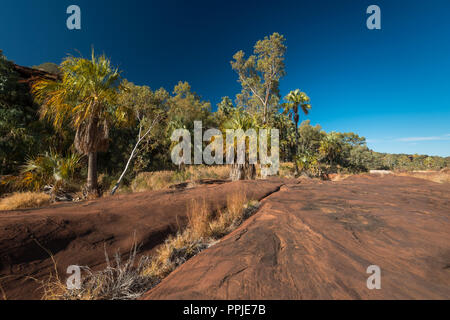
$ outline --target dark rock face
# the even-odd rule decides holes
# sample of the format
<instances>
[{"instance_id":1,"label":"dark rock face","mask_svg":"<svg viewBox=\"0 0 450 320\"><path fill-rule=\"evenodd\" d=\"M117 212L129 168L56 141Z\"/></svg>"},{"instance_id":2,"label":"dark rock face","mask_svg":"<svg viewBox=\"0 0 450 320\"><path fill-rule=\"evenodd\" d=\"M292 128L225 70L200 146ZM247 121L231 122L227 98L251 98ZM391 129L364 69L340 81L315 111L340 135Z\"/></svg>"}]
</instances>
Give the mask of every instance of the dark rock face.
<instances>
[{"instance_id":1,"label":"dark rock face","mask_svg":"<svg viewBox=\"0 0 450 320\"><path fill-rule=\"evenodd\" d=\"M30 84L35 81L38 80L42 79L53 80L55 81L60 80L60 75L55 74L47 72L43 70L16 65L14 65L14 68L16 72L20 75L22 79L21 82L28 83Z\"/></svg>"},{"instance_id":2,"label":"dark rock face","mask_svg":"<svg viewBox=\"0 0 450 320\"><path fill-rule=\"evenodd\" d=\"M143 299L450 299L450 186L413 178L392 176L376 177L368 175L352 177L341 182L323 182L311 180L304 180L297 184L288 184L264 200L262 208L239 228L215 245L188 261L145 295ZM367 267L377 265L381 270L381 290L368 290L367 285Z\"/></svg>"}]
</instances>

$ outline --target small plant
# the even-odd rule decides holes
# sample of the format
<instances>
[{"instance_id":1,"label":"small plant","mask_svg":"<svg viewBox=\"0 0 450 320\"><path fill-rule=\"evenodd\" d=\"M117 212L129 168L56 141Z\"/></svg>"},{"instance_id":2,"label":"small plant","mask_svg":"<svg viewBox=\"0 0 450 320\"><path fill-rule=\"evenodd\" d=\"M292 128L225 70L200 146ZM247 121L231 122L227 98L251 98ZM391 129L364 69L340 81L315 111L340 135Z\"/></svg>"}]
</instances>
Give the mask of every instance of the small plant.
<instances>
[{"instance_id":1,"label":"small plant","mask_svg":"<svg viewBox=\"0 0 450 320\"><path fill-rule=\"evenodd\" d=\"M313 154L308 153L304 153L296 157L296 160L298 168L300 173L306 173L308 176L313 177L319 177L321 176L323 172L322 167L317 156Z\"/></svg>"},{"instance_id":2,"label":"small plant","mask_svg":"<svg viewBox=\"0 0 450 320\"><path fill-rule=\"evenodd\" d=\"M80 166L81 156L77 154L69 154L65 157L64 157L53 151L51 151L33 158L28 158L25 165L22 166L21 175L17 182L18 187L22 189L37 191L42 190L47 185L52 185L58 187L68 183L74 179L75 172Z\"/></svg>"}]
</instances>

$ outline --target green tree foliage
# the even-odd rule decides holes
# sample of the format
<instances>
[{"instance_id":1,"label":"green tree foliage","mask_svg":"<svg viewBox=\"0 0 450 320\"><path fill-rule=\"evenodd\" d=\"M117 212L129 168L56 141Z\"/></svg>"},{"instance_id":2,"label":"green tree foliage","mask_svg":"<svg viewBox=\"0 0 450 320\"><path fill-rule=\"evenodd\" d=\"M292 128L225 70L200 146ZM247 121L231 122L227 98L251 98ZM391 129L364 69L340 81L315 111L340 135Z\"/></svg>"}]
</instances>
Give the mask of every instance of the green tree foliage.
<instances>
[{"instance_id":1,"label":"green tree foliage","mask_svg":"<svg viewBox=\"0 0 450 320\"><path fill-rule=\"evenodd\" d=\"M285 162L292 161L296 153L296 129L294 124L289 118L289 116L283 113L276 113L273 118L273 127L279 129L279 137L280 157L280 161Z\"/></svg>"},{"instance_id":2,"label":"green tree foliage","mask_svg":"<svg viewBox=\"0 0 450 320\"><path fill-rule=\"evenodd\" d=\"M285 40L284 36L275 33L270 36L258 41L254 47L254 54L245 59L245 52L240 51L235 54L231 63L232 68L238 75L238 80L242 87L241 93L237 95L237 102L239 106L248 108L253 114L257 115L260 123L265 124L269 123L271 118L278 110L278 104L280 100L279 81L285 74L284 56L286 51Z\"/></svg>"},{"instance_id":3,"label":"green tree foliage","mask_svg":"<svg viewBox=\"0 0 450 320\"><path fill-rule=\"evenodd\" d=\"M342 136L337 134L336 132L332 132L325 135L325 137L321 140L319 149L319 153L321 157L321 159L325 161L332 168L334 164L342 162L342 153L343 145L342 140L343 142Z\"/></svg>"},{"instance_id":4,"label":"green tree foliage","mask_svg":"<svg viewBox=\"0 0 450 320\"><path fill-rule=\"evenodd\" d=\"M127 162L124 169L112 191L111 194L115 193L126 173L134 157L140 153L140 146L144 144L153 138L158 137L156 134L161 131L161 126L168 110L167 106L169 96L167 92L163 89L153 92L148 86L137 86L125 80L124 80L121 86L121 91L118 98L118 104L124 114L123 118L132 126L136 126L138 131L135 144L131 151Z\"/></svg>"},{"instance_id":5,"label":"green tree foliage","mask_svg":"<svg viewBox=\"0 0 450 320\"><path fill-rule=\"evenodd\" d=\"M97 192L97 152L106 151L109 144L109 130L116 122L125 121L126 113L118 108L116 103L118 92L119 71L111 66L110 60L103 55L97 57L92 50L91 60L70 56L64 60L60 67L63 76L61 81L57 81L42 79L33 84L32 90L38 101L42 103L41 110L42 117L51 120L57 130L67 126L71 127L75 132L74 145L78 152L89 157L88 166L87 188L89 192Z\"/></svg>"},{"instance_id":6,"label":"green tree foliage","mask_svg":"<svg viewBox=\"0 0 450 320\"><path fill-rule=\"evenodd\" d=\"M310 102L310 98L303 92L298 89L290 92L285 98L287 102L283 105L284 109L283 113L290 115L295 125L295 142L296 148L295 153L299 155L299 136L298 125L300 117L300 108L304 114L308 115L309 111L311 108ZM295 171L298 175L298 168L297 161L295 161Z\"/></svg>"},{"instance_id":7,"label":"green tree foliage","mask_svg":"<svg viewBox=\"0 0 450 320\"><path fill-rule=\"evenodd\" d=\"M183 128L189 130L193 138L194 121L202 121L204 130L211 128L230 129L279 129L281 161L297 163L299 171L315 176L337 171L358 172L374 169L409 170L437 170L450 166L450 157L446 158L423 155L410 155L377 153L367 147L365 138L353 133L326 132L318 125L312 126L309 120L301 122L301 113L308 114L311 107L309 97L298 89L290 92L282 104L280 92L280 81L286 74L284 60L286 51L285 38L277 32L255 43L252 55L248 56L241 50L235 54L230 66L237 74L241 89L234 102L226 96L217 106L217 112L212 112L210 103L194 92L188 82L179 82L171 92L164 89L153 90L146 86L139 86L125 80L119 83L119 73L105 56L96 57L93 53L90 60L71 57L66 58L59 67L48 62L34 68L61 75L61 81L40 80L33 84L34 102L28 86L16 71L16 66L5 58L0 50L0 175L18 174L22 182L28 181L28 189L41 188L43 184L55 183L55 177L61 176L63 180L72 178L63 167L71 163L60 155L71 154L76 150L89 157L87 173L85 165L77 174L87 178L89 190L96 189L97 177L96 157L99 152L100 169L108 175L109 183L120 176L129 181L140 172L175 168L171 161L170 152L174 143L170 139L173 130ZM248 163L241 167L235 167L232 176L237 177L254 178L255 168ZM131 169L121 176L128 163ZM42 154L52 146L52 153ZM77 165L84 163L78 159Z\"/></svg>"},{"instance_id":8,"label":"green tree foliage","mask_svg":"<svg viewBox=\"0 0 450 320\"><path fill-rule=\"evenodd\" d=\"M27 84L22 82L19 74L15 71L13 63L6 58L0 50L0 174L6 174L17 173L20 165L24 163L26 155L34 155L49 145L53 145L57 150L64 144L60 142L64 137L56 136L50 126L45 122L39 121L38 111L38 105L34 104L33 99L29 92L29 88Z\"/></svg>"}]
</instances>

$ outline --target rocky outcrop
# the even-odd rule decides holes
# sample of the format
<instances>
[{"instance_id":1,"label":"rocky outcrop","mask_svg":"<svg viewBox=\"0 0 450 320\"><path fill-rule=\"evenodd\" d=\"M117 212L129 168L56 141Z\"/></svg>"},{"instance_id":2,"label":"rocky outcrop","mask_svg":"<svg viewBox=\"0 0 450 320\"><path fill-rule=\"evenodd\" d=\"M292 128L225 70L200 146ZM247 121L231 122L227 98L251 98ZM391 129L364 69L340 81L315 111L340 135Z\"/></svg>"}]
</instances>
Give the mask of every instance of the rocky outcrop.
<instances>
[{"instance_id":1,"label":"rocky outcrop","mask_svg":"<svg viewBox=\"0 0 450 320\"><path fill-rule=\"evenodd\" d=\"M31 84L33 82L37 80L44 79L56 81L61 79L60 75L55 74L47 72L43 70L16 65L14 63L14 67L15 71L19 74L22 79L20 82L25 83Z\"/></svg>"},{"instance_id":2,"label":"rocky outcrop","mask_svg":"<svg viewBox=\"0 0 450 320\"><path fill-rule=\"evenodd\" d=\"M347 178L340 182L304 180L297 184L288 184L264 200L261 210L220 242L185 263L145 295L144 299L355 299L450 299L450 186L408 177L366 175ZM381 272L381 289L367 289L368 266L379 265Z\"/></svg>"}]
</instances>

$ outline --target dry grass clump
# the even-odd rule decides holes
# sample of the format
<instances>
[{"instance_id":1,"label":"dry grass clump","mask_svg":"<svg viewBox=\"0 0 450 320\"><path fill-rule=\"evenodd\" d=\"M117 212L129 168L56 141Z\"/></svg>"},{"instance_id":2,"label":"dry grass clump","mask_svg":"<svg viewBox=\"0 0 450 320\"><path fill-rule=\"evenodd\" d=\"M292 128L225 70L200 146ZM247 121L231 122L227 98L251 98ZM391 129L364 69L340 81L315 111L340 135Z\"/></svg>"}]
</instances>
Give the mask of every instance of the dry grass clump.
<instances>
[{"instance_id":1,"label":"dry grass clump","mask_svg":"<svg viewBox=\"0 0 450 320\"><path fill-rule=\"evenodd\" d=\"M79 289L68 289L66 285L56 276L52 277L42 285L44 292L43 300L130 300L137 299L150 288L160 282L157 278L143 274L143 270L147 267L149 258L143 255L140 260L136 262L137 246L134 245L127 260L123 262L119 253L114 256L114 266L110 261L106 251L105 252L107 267L103 270L95 272L86 266L81 268L83 272L81 285Z\"/></svg>"},{"instance_id":2,"label":"dry grass clump","mask_svg":"<svg viewBox=\"0 0 450 320\"><path fill-rule=\"evenodd\" d=\"M131 188L133 192L138 192L160 190L169 188L172 185L190 181L194 185L201 180L206 179L222 179L220 180L228 179L230 174L230 169L228 165L214 166L198 165L200 166L190 166L181 171L167 171L145 172L138 174L131 184Z\"/></svg>"},{"instance_id":3,"label":"dry grass clump","mask_svg":"<svg viewBox=\"0 0 450 320\"><path fill-rule=\"evenodd\" d=\"M450 183L450 170L448 169L443 169L439 171L432 171L410 172L396 172L395 174L399 176L408 176L417 178L427 180L438 183Z\"/></svg>"},{"instance_id":4,"label":"dry grass clump","mask_svg":"<svg viewBox=\"0 0 450 320\"><path fill-rule=\"evenodd\" d=\"M278 175L283 178L295 178L295 168L294 163L290 162L285 162L287 163L281 163L279 168L279 172Z\"/></svg>"},{"instance_id":5,"label":"dry grass clump","mask_svg":"<svg viewBox=\"0 0 450 320\"><path fill-rule=\"evenodd\" d=\"M211 245L211 242L201 238L197 238L193 235L192 230L188 229L183 232L181 232L174 236L170 236L157 250L156 254L151 258L142 273L142 275L161 280L164 278L179 266Z\"/></svg>"},{"instance_id":6,"label":"dry grass clump","mask_svg":"<svg viewBox=\"0 0 450 320\"><path fill-rule=\"evenodd\" d=\"M215 220L211 221L209 225L210 227L210 236L214 239L218 239L233 231L235 229L246 219L252 215L259 207L259 202L254 200L248 201L244 193L236 193L227 197L227 209L220 211Z\"/></svg>"},{"instance_id":7,"label":"dry grass clump","mask_svg":"<svg viewBox=\"0 0 450 320\"><path fill-rule=\"evenodd\" d=\"M205 201L192 201L188 207L188 225L184 232L180 232L175 236L169 237L158 249L156 254L150 261L147 268L144 270L144 274L156 278L162 279L179 266L203 250L214 244L216 240L231 232L241 224L243 220L255 212L258 207L258 201L249 201L243 192L238 192L227 197L227 208L218 212L216 215L212 214Z\"/></svg>"},{"instance_id":8,"label":"dry grass clump","mask_svg":"<svg viewBox=\"0 0 450 320\"><path fill-rule=\"evenodd\" d=\"M50 205L51 201L51 196L44 193L32 192L17 192L0 200L0 211L5 210L27 209L30 208L38 208L44 206Z\"/></svg>"},{"instance_id":9,"label":"dry grass clump","mask_svg":"<svg viewBox=\"0 0 450 320\"><path fill-rule=\"evenodd\" d=\"M216 179L225 180L230 177L230 170L231 172L230 166L226 165L209 166L205 165L198 166L191 166L187 169L190 174L190 179L194 181L205 179Z\"/></svg>"},{"instance_id":10,"label":"dry grass clump","mask_svg":"<svg viewBox=\"0 0 450 320\"><path fill-rule=\"evenodd\" d=\"M165 189L174 183L174 178L175 172L171 171L159 171L157 172L143 172L138 174L131 184L131 188L133 192L139 192L157 190Z\"/></svg>"},{"instance_id":11,"label":"dry grass clump","mask_svg":"<svg viewBox=\"0 0 450 320\"><path fill-rule=\"evenodd\" d=\"M210 228L209 224L213 217L213 214L207 204L205 198L201 201L192 200L188 205L188 226L189 230L193 237L199 239L209 237L210 233Z\"/></svg>"},{"instance_id":12,"label":"dry grass clump","mask_svg":"<svg viewBox=\"0 0 450 320\"><path fill-rule=\"evenodd\" d=\"M205 179L228 179L230 175L230 167L225 165L221 166L202 166L190 166L181 171L166 171L144 172L139 173L131 183L131 190L134 192L138 192L159 190L166 189L172 185L189 181L193 184L195 184L199 181Z\"/></svg>"}]
</instances>

